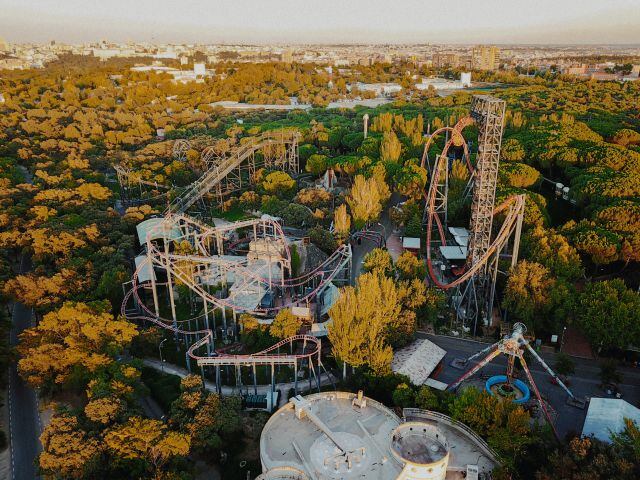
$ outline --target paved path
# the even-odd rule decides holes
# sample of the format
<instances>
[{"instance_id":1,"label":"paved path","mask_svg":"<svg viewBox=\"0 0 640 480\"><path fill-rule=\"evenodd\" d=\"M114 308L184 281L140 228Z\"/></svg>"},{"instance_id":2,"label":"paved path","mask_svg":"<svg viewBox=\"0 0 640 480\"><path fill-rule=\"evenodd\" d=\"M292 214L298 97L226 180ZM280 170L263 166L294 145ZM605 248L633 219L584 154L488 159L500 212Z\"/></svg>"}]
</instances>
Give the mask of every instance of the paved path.
<instances>
[{"instance_id":1,"label":"paved path","mask_svg":"<svg viewBox=\"0 0 640 480\"><path fill-rule=\"evenodd\" d=\"M557 413L556 428L561 436L572 431L577 432L581 431L587 411L566 405L567 394L559 386L551 384L549 376L540 364L533 360L528 364L533 377L541 393L550 403ZM458 379L464 372L449 366L450 362L456 358L465 358L489 345L477 341L419 333L418 337L427 338L447 351L443 362L444 368L435 378L446 383L451 383ZM599 388L600 383L599 376L600 369L598 360L573 358L576 372L570 378L570 388L576 397L604 397L608 396ZM634 405L640 404L640 368L620 367L623 380L619 385L623 395L623 399ZM506 366L506 360L505 356L500 356L480 371L489 375L505 374ZM552 369L555 362L555 353L542 353L542 358Z\"/></svg>"},{"instance_id":2,"label":"paved path","mask_svg":"<svg viewBox=\"0 0 640 480\"><path fill-rule=\"evenodd\" d=\"M159 360L151 358L145 358L143 361L144 365L165 373L178 376L182 379L190 373L185 369L165 362L164 367ZM280 399L280 406L287 402L286 393L287 391L294 388L294 381L287 383L277 383L275 387L280 390L283 394ZM320 375L320 381L321 385L328 385L332 383L332 378L334 383L338 383L336 379L328 373L324 373ZM236 395L241 393L237 387L222 385L222 391L223 395ZM308 379L298 380L298 392L304 392L309 390L309 383ZM257 394L268 394L271 389L271 385L257 385ZM205 379L204 385L206 390L216 393L216 388L215 383ZM242 393L254 393L253 385L243 385L241 389ZM315 382L312 382L312 390L317 388Z\"/></svg>"},{"instance_id":3,"label":"paved path","mask_svg":"<svg viewBox=\"0 0 640 480\"><path fill-rule=\"evenodd\" d=\"M14 361L10 368L8 394L9 410L11 462L12 480L29 480L38 479L35 463L37 456L41 450L39 438L41 431L41 424L39 412L37 395L35 391L24 382L17 372L17 366ZM18 342L18 335L25 329L33 325L33 317L31 309L19 303L14 303L12 313L12 328L10 336L11 345L15 346ZM24 257L20 270L21 274L30 269L30 262Z\"/></svg>"}]
</instances>

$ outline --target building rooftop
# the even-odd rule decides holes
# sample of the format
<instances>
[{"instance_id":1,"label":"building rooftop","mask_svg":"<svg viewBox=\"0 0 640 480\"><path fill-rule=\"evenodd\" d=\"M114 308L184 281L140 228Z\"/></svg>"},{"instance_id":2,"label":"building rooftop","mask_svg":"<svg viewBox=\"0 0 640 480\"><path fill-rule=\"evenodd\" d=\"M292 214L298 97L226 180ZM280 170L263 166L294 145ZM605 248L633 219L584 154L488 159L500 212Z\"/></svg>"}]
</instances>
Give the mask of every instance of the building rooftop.
<instances>
[{"instance_id":1,"label":"building rooftop","mask_svg":"<svg viewBox=\"0 0 640 480\"><path fill-rule=\"evenodd\" d=\"M625 428L624 418L628 418L640 425L640 409L621 399L609 398L591 398L584 424L582 432L584 436L592 435L596 438L606 442L610 442L611 433L618 433Z\"/></svg>"},{"instance_id":2,"label":"building rooftop","mask_svg":"<svg viewBox=\"0 0 640 480\"><path fill-rule=\"evenodd\" d=\"M407 236L403 237L403 245L402 245L404 249L410 249L419 250L421 242L420 238L414 237L405 237Z\"/></svg>"},{"instance_id":3,"label":"building rooftop","mask_svg":"<svg viewBox=\"0 0 640 480\"><path fill-rule=\"evenodd\" d=\"M418 339L406 347L399 350L395 353L392 363L392 368L393 372L408 376L414 385L420 385L424 384L446 354L445 350L426 339Z\"/></svg>"},{"instance_id":4,"label":"building rooftop","mask_svg":"<svg viewBox=\"0 0 640 480\"><path fill-rule=\"evenodd\" d=\"M395 480L410 470L416 475L422 469L440 470L443 475L437 478L463 479L469 465L487 474L497 465L496 457L481 439L465 426L460 427L446 416L420 410L413 411L414 417L406 421L378 402L363 396L345 392L325 392L302 397L295 397L271 417L263 429L260 441L260 452L263 474L260 479L298 478L302 480L365 479ZM418 478L436 478L424 476Z\"/></svg>"}]
</instances>

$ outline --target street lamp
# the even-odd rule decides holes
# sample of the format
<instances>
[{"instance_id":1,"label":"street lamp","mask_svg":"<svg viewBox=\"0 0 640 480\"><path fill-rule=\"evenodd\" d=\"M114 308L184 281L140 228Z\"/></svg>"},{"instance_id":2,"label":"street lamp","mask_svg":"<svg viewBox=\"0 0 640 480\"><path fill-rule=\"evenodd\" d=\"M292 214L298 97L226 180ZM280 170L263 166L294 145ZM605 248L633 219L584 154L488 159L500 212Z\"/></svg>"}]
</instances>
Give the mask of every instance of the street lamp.
<instances>
[{"instance_id":1,"label":"street lamp","mask_svg":"<svg viewBox=\"0 0 640 480\"><path fill-rule=\"evenodd\" d=\"M565 333L567 328L565 325L563 328L561 341L560 344L560 352L562 352L562 350L565 338Z\"/></svg>"},{"instance_id":2,"label":"street lamp","mask_svg":"<svg viewBox=\"0 0 640 480\"><path fill-rule=\"evenodd\" d=\"M159 347L159 352L161 364L161 372L164 373L164 360L162 356L162 347L165 341L166 343L167 339L168 338L165 338L160 342Z\"/></svg>"},{"instance_id":3,"label":"street lamp","mask_svg":"<svg viewBox=\"0 0 640 480\"><path fill-rule=\"evenodd\" d=\"M381 226L383 229L383 234L384 236L383 241L383 245L386 246L387 234L385 225L380 222L378 222L377 225Z\"/></svg>"}]
</instances>

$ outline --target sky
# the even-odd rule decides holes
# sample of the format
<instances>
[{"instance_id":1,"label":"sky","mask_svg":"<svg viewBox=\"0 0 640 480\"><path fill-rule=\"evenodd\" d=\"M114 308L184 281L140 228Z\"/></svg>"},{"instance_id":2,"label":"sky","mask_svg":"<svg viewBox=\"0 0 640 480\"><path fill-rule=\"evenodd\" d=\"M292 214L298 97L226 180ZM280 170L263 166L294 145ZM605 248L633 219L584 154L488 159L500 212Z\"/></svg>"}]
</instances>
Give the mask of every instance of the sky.
<instances>
[{"instance_id":1,"label":"sky","mask_svg":"<svg viewBox=\"0 0 640 480\"><path fill-rule=\"evenodd\" d=\"M0 36L11 42L44 42L52 40L75 43L101 40L116 41L141 41L185 43L486 43L509 44L640 44L640 0L328 0L0 0Z\"/></svg>"}]
</instances>

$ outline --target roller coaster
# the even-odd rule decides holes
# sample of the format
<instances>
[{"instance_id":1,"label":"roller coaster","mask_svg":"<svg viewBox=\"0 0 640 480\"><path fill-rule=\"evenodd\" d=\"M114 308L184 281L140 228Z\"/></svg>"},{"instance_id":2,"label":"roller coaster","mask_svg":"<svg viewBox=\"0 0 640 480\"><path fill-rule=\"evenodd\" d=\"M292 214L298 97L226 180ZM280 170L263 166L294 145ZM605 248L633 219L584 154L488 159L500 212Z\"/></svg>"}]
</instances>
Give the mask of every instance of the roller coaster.
<instances>
[{"instance_id":1,"label":"roller coaster","mask_svg":"<svg viewBox=\"0 0 640 480\"><path fill-rule=\"evenodd\" d=\"M236 382L241 378L240 369L245 366L251 367L255 384L256 366L271 366L272 391L275 387L274 368L277 364L293 367L294 389L297 393L298 369L305 364L309 372L309 382L320 388L320 371L324 368L321 361L321 340L309 335L294 335L258 353L235 355L213 348L219 332L216 326L216 309L223 315L222 337L230 336L225 315L230 308L235 320L236 314L244 312L259 316L272 315L282 309L300 305L307 305L345 272L344 282L348 280L351 258L350 244L343 245L313 270L297 277L286 278L285 271L290 271L291 257L286 238L278 222L270 218L246 220L219 227L211 227L184 214L168 216L149 228L146 234L146 256L138 263L122 305L122 314L132 321L148 322L163 328L182 338L188 348L186 354L187 366L194 359L201 368L215 367L217 389L221 391L220 366L233 366L236 370ZM186 320L178 320L175 307L174 286L178 282L186 286L201 299L205 314ZM224 256L224 246L229 234L240 229L252 229L250 248L246 257ZM160 314L158 288L163 286L167 288L172 319L163 318ZM259 302L267 293L278 292L279 304L265 305ZM153 298L153 309L147 306L141 292L150 290ZM211 289L227 282L233 282L232 288ZM158 282L156 272L166 275L166 282ZM290 354L281 353L281 349L288 345Z\"/></svg>"},{"instance_id":2,"label":"roller coaster","mask_svg":"<svg viewBox=\"0 0 640 480\"><path fill-rule=\"evenodd\" d=\"M296 130L280 130L266 132L259 136L246 138L239 146L230 150L228 155L214 156L212 148L204 148L203 153L203 162L209 166L203 175L172 200L164 214L175 213L183 213L209 192L213 192L216 200L220 205L226 196L243 188L255 181L256 171L261 168L276 169L294 173L298 173L298 143L300 135Z\"/></svg>"},{"instance_id":3,"label":"roller coaster","mask_svg":"<svg viewBox=\"0 0 640 480\"><path fill-rule=\"evenodd\" d=\"M451 298L458 318L465 326L472 321L475 335L478 319L485 325L491 325L493 316L493 304L499 259L508 246L509 240L513 240L510 257L512 266L517 262L519 244L525 205L525 195L511 196L499 205L495 207L495 199L505 107L505 102L491 96L477 95L472 98L471 115L463 118L452 127L444 127L435 131L426 143L421 163L431 171L431 180L425 199L426 244L428 273L432 283L443 290L455 291ZM444 269L438 273L434 267L433 251L435 231L441 247L446 247L446 234L449 187L448 177L450 168L449 150L455 145L462 147L464 161L469 171L469 181L463 195L472 195L468 244L461 247L466 249L466 258L463 268L456 271L452 268L453 278L444 278ZM461 131L475 123L479 129L477 161L474 168L471 163L468 146ZM448 134L442 153L436 156L432 166L429 162L428 153L436 138L443 133ZM493 236L493 218L499 214L505 215L502 224Z\"/></svg>"},{"instance_id":4,"label":"roller coaster","mask_svg":"<svg viewBox=\"0 0 640 480\"><path fill-rule=\"evenodd\" d=\"M296 307L309 308L330 285L349 282L352 252L349 244L342 245L318 265L298 276L292 276L289 242L278 220L268 216L214 226L185 214L188 209L212 191L219 202L228 194L250 185L258 168L271 168L294 172L298 171L297 132L284 130L251 137L224 156L214 155L211 148L205 148L202 153L209 167L198 180L177 195L167 209L163 218L152 218L138 225L138 234L145 253L136 258L136 268L132 279L127 285L121 313L131 320L153 324L171 332L187 346L186 360L189 370L193 359L200 368L214 367L216 371L216 387L221 392L220 366L236 368L236 382L241 381L241 367L251 366L255 385L257 366L271 366L272 391L275 387L274 370L275 365L285 365L293 368L296 394L299 368L306 365L311 389L312 378L320 389L321 340L311 335L294 335L258 353L234 355L223 349L215 349L215 340L228 341L237 334L237 314L248 313L262 318L271 317L282 309ZM180 321L176 311L175 287L178 283L183 286L202 303L203 315ZM162 318L158 292L161 287L166 287L171 318ZM174 151L175 157L182 157L189 148L188 142L175 142ZM242 241L249 244L245 255L230 255ZM146 306L147 292L151 293L153 307ZM233 316L233 327L228 326L227 315L230 310ZM221 329L216 326L216 316L223 318ZM246 233L239 241L236 237L240 230ZM289 354L280 352L288 345Z\"/></svg>"},{"instance_id":5,"label":"roller coaster","mask_svg":"<svg viewBox=\"0 0 640 480\"><path fill-rule=\"evenodd\" d=\"M260 135L241 139L239 144L234 145L231 139L219 140L213 143L209 137L203 136L195 140L179 139L174 141L172 148L172 156L174 160L185 162L189 151L201 146L200 163L204 168L203 174L194 182L187 187L180 189L176 187L145 180L141 174L124 165L114 166L120 186L121 199L124 204L134 204L164 198L170 198L177 192L168 205L165 213L183 213L206 195L212 193L218 206L222 205L225 197L254 183L257 171L262 168L280 170L292 173L298 173L298 142L301 135L297 130L286 129L265 132Z\"/></svg>"}]
</instances>

